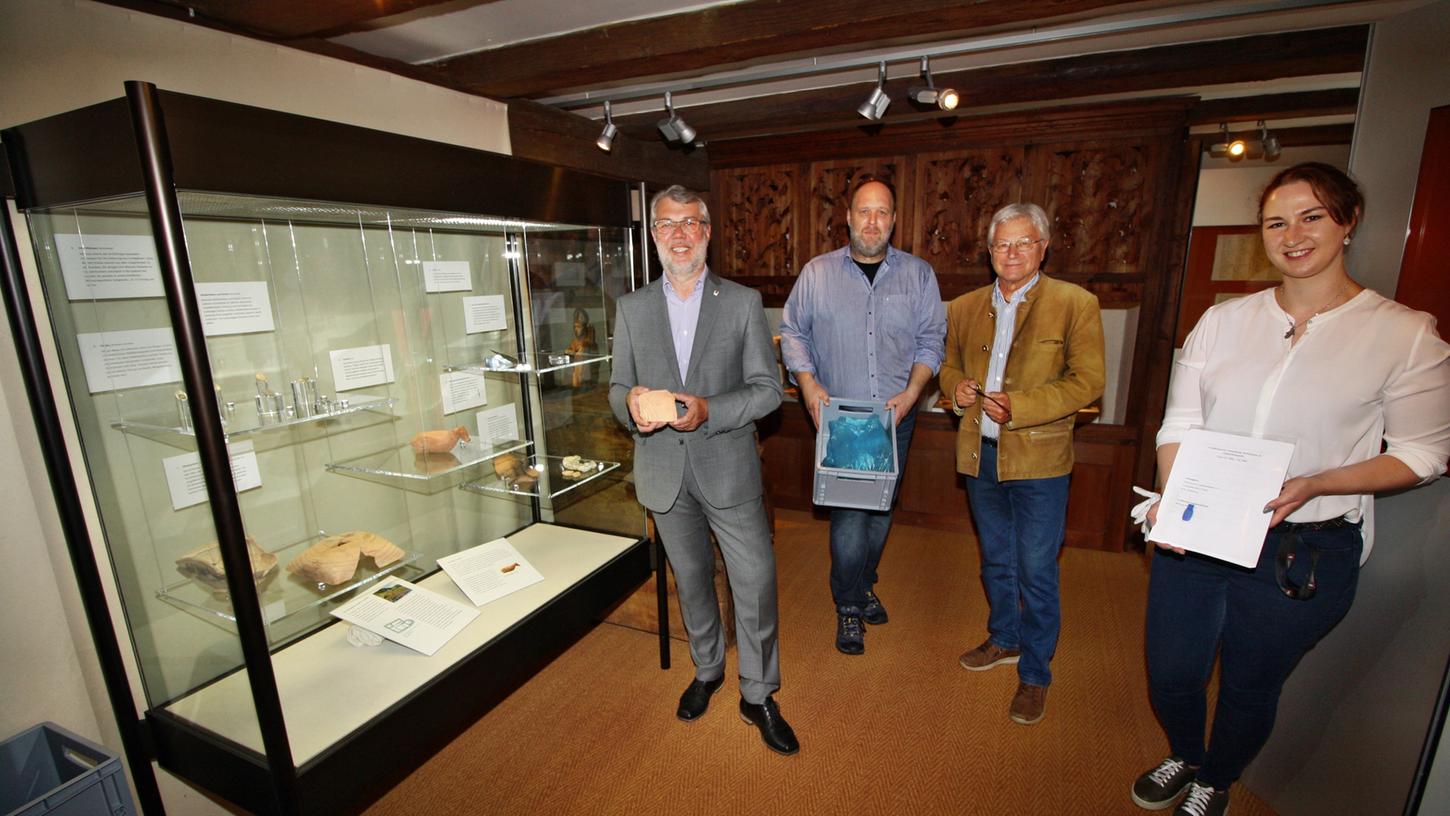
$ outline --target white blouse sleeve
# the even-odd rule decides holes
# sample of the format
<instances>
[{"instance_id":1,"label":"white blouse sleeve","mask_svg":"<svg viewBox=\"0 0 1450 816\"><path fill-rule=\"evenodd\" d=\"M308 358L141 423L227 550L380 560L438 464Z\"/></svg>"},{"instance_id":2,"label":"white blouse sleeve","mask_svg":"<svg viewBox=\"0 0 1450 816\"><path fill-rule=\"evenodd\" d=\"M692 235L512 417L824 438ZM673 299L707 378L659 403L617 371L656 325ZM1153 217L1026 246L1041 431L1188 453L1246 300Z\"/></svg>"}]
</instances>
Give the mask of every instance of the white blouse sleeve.
<instances>
[{"instance_id":1,"label":"white blouse sleeve","mask_svg":"<svg viewBox=\"0 0 1450 816\"><path fill-rule=\"evenodd\" d=\"M1446 472L1447 459L1450 455L1450 346L1436 335L1434 317L1420 314L1423 319L1415 335L1403 370L1386 384L1383 393L1386 453L1402 461L1426 484Z\"/></svg>"},{"instance_id":2,"label":"white blouse sleeve","mask_svg":"<svg viewBox=\"0 0 1450 816\"><path fill-rule=\"evenodd\" d=\"M1203 315L1185 340L1184 347L1175 360L1164 418L1156 437L1156 446L1179 443L1189 428L1203 425L1203 415L1200 382L1207 360L1209 336L1214 334L1215 315L1211 309Z\"/></svg>"}]
</instances>

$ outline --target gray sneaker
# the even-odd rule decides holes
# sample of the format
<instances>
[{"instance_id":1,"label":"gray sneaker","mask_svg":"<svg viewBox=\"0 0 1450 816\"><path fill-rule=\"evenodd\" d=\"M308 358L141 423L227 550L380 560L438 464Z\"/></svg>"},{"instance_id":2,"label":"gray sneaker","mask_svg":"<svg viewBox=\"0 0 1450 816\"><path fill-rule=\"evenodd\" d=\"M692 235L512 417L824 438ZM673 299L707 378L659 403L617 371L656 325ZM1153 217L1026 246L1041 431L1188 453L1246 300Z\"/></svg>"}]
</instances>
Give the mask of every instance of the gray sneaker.
<instances>
[{"instance_id":1,"label":"gray sneaker","mask_svg":"<svg viewBox=\"0 0 1450 816\"><path fill-rule=\"evenodd\" d=\"M1149 810L1162 810L1173 806L1183 794L1195 777L1197 768L1189 765L1179 757L1171 756L1162 761L1159 765L1140 776L1133 785L1131 792L1133 802L1140 807Z\"/></svg>"},{"instance_id":2,"label":"gray sneaker","mask_svg":"<svg viewBox=\"0 0 1450 816\"><path fill-rule=\"evenodd\" d=\"M864 629L861 614L861 609L857 607L837 607L838 626L835 644L837 650L844 654L851 655L858 655L864 653Z\"/></svg>"},{"instance_id":3,"label":"gray sneaker","mask_svg":"<svg viewBox=\"0 0 1450 816\"><path fill-rule=\"evenodd\" d=\"M1228 812L1229 798L1229 791L1216 789L1193 781L1189 786L1187 794L1182 802L1174 812L1173 816L1223 816Z\"/></svg>"}]
</instances>

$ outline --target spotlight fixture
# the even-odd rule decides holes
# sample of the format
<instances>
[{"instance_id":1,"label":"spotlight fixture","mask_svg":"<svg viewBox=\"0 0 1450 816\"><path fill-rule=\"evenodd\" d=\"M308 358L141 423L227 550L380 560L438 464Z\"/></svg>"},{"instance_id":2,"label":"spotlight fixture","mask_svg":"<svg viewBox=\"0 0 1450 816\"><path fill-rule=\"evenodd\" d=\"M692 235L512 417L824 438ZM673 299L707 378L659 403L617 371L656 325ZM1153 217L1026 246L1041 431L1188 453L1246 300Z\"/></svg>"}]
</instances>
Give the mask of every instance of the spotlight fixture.
<instances>
[{"instance_id":1,"label":"spotlight fixture","mask_svg":"<svg viewBox=\"0 0 1450 816\"><path fill-rule=\"evenodd\" d=\"M1210 146L1210 155L1217 158L1227 158L1232 161L1239 161L1248 154L1248 143L1240 138L1231 138L1227 123L1220 123L1221 142Z\"/></svg>"},{"instance_id":2,"label":"spotlight fixture","mask_svg":"<svg viewBox=\"0 0 1450 816\"><path fill-rule=\"evenodd\" d=\"M936 106L942 110L949 111L956 108L961 98L956 90L949 87L937 88L934 84L929 65L929 56L924 55L921 59L921 72L926 82L926 86L912 86L909 90L909 96L911 100L919 104Z\"/></svg>"},{"instance_id":3,"label":"spotlight fixture","mask_svg":"<svg viewBox=\"0 0 1450 816\"><path fill-rule=\"evenodd\" d=\"M1282 147L1278 137L1269 133L1264 120L1259 120L1257 124L1259 133L1257 139L1234 138L1230 135L1226 122L1220 125L1221 141L1210 146L1210 155L1216 158L1226 158L1232 161L1263 158L1267 161L1273 161L1281 155Z\"/></svg>"},{"instance_id":4,"label":"spotlight fixture","mask_svg":"<svg viewBox=\"0 0 1450 816\"><path fill-rule=\"evenodd\" d=\"M1281 155L1282 147L1280 141L1277 136L1269 133L1264 120L1259 120L1258 124L1260 131L1260 141L1262 148L1263 156L1266 161L1272 161L1277 159Z\"/></svg>"},{"instance_id":5,"label":"spotlight fixture","mask_svg":"<svg viewBox=\"0 0 1450 816\"><path fill-rule=\"evenodd\" d=\"M668 141L677 141L683 144L690 144L695 140L696 131L685 122L673 108L671 92L666 91L664 98L666 110L669 115L657 123L657 128Z\"/></svg>"},{"instance_id":6,"label":"spotlight fixture","mask_svg":"<svg viewBox=\"0 0 1450 816\"><path fill-rule=\"evenodd\" d=\"M886 77L886 64L883 60L879 65L878 82L866 99L858 106L857 111L863 117L873 121L879 121L890 103L890 96L883 90Z\"/></svg>"},{"instance_id":7,"label":"spotlight fixture","mask_svg":"<svg viewBox=\"0 0 1450 816\"><path fill-rule=\"evenodd\" d=\"M612 117L610 101L605 99L604 105L605 125L596 140L596 144L599 149L605 152L611 152L613 142L618 132L618 128L612 121Z\"/></svg>"}]
</instances>

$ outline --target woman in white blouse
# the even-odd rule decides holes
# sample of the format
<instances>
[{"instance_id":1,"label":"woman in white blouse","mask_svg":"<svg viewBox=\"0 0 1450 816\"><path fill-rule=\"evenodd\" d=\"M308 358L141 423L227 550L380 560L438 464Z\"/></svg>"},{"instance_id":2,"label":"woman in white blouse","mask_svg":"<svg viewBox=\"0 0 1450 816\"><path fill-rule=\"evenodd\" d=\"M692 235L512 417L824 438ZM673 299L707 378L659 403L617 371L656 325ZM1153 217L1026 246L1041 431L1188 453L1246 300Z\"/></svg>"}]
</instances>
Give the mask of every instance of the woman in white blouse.
<instances>
[{"instance_id":1,"label":"woman in white blouse","mask_svg":"<svg viewBox=\"0 0 1450 816\"><path fill-rule=\"evenodd\" d=\"M1182 801L1176 813L1204 816L1226 811L1229 789L1268 739L1283 684L1299 659L1343 617L1352 602L1360 565L1372 547L1372 494L1428 483L1444 473L1450 449L1450 347L1436 334L1434 317L1397 304L1354 282L1345 268L1346 252L1364 207L1358 186L1337 168L1309 162L1283 170L1267 185L1260 202L1261 235L1267 255L1284 279L1279 287L1212 307L1193 329L1175 366L1164 422L1157 438L1160 480L1167 480L1185 430L1197 426L1216 431L1295 440L1296 446L1281 493L1264 508L1273 514L1257 567L1251 570L1161 544L1153 560L1148 606L1146 647L1151 700L1169 739L1172 755L1134 782L1134 803L1155 811ZM1205 750L1206 687L1220 649L1222 674L1211 737Z\"/></svg>"}]
</instances>

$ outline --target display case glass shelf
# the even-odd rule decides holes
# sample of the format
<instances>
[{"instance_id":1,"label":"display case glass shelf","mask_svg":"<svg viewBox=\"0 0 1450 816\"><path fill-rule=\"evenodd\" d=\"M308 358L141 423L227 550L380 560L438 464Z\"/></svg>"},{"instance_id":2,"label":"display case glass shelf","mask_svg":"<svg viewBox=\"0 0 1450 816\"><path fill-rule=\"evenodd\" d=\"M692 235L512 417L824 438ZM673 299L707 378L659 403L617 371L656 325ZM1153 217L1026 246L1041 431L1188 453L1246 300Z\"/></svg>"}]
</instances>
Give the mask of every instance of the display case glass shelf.
<instances>
[{"instance_id":1,"label":"display case glass shelf","mask_svg":"<svg viewBox=\"0 0 1450 816\"><path fill-rule=\"evenodd\" d=\"M422 556L416 552L405 552L394 561L380 568L370 557L360 557L355 571L348 580L330 585L306 579L288 571L287 566L325 536L317 536L293 544L271 553L276 559L276 568L257 585L258 596L272 643L279 644L304 628L315 625L316 621L311 619L297 623L288 621L300 613L313 612L387 576L396 574L408 581L423 573L416 565ZM182 579L162 587L157 593L160 599L180 609L234 632L236 616L229 594L217 591L196 580Z\"/></svg>"},{"instance_id":2,"label":"display case glass shelf","mask_svg":"<svg viewBox=\"0 0 1450 816\"><path fill-rule=\"evenodd\" d=\"M609 362L611 357L605 353L575 352L532 352L524 355L523 359L508 359L502 358L486 359L478 362L444 366L446 371L465 371L489 374L543 374L583 366L592 366Z\"/></svg>"},{"instance_id":3,"label":"display case glass shelf","mask_svg":"<svg viewBox=\"0 0 1450 816\"><path fill-rule=\"evenodd\" d=\"M499 457L530 449L533 443L526 440L509 440L490 443L475 440L470 442L459 442L450 450L417 454L409 444L340 462L326 464L329 471L425 494L432 494L456 486L463 480L485 469Z\"/></svg>"},{"instance_id":4,"label":"display case glass shelf","mask_svg":"<svg viewBox=\"0 0 1450 816\"><path fill-rule=\"evenodd\" d=\"M399 418L387 412L394 404L394 399L355 395L344 405L335 405L322 414L306 417L295 416L259 421L259 415L253 406L238 406L233 413L233 418L224 423L224 437L227 442L312 431L317 433L365 427L369 425L395 421ZM196 446L195 428L167 424L170 419L156 417L137 420L120 420L112 423L112 427L123 432L138 435L186 450L194 450ZM279 439L275 444L285 444L285 440Z\"/></svg>"},{"instance_id":5,"label":"display case glass shelf","mask_svg":"<svg viewBox=\"0 0 1450 816\"><path fill-rule=\"evenodd\" d=\"M487 478L462 484L461 488L471 492L505 494L554 500L619 468L619 463L599 460L587 460L582 464L570 460L578 457L546 456L535 456L520 461L506 472L498 472Z\"/></svg>"}]
</instances>

